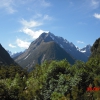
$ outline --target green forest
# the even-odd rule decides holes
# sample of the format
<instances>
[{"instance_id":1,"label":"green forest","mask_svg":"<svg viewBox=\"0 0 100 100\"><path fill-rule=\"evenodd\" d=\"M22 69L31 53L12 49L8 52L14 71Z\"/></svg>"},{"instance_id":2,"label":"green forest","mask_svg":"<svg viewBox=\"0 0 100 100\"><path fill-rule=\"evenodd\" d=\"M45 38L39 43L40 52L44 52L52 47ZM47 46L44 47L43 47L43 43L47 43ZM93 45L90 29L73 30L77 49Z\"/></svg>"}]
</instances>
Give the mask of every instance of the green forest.
<instances>
[{"instance_id":1,"label":"green forest","mask_svg":"<svg viewBox=\"0 0 100 100\"><path fill-rule=\"evenodd\" d=\"M14 66L12 65L8 67L9 66L0 66L0 100L100 100L100 89L96 90L93 90L94 87L99 88L100 88L100 39L98 39L93 45L91 49L92 54L91 55L89 59L86 63L81 61L76 61L74 65L69 64L69 63L66 59L59 61L46 61L40 65L37 64L34 68L34 70L30 72L28 72L20 67L18 66ZM92 88L92 90L87 90L87 88Z\"/></svg>"}]
</instances>

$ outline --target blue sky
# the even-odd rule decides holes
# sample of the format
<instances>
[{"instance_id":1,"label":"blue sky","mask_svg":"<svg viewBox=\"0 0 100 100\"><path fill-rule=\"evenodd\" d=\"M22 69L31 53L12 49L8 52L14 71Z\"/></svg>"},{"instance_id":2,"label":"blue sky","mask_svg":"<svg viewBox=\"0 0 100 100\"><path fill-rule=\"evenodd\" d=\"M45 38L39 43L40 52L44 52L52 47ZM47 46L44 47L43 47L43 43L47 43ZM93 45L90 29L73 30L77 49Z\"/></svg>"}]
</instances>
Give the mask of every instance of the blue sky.
<instances>
[{"instance_id":1,"label":"blue sky","mask_svg":"<svg viewBox=\"0 0 100 100\"><path fill-rule=\"evenodd\" d=\"M72 42L77 46L80 48L82 48L88 44L92 45L96 39L100 37L100 0L0 0L0 43L2 44L4 48L13 52L18 52L28 48L31 42L35 40L42 32L46 32L50 31L52 33L57 36L60 36L66 39L70 42Z\"/></svg>"}]
</instances>

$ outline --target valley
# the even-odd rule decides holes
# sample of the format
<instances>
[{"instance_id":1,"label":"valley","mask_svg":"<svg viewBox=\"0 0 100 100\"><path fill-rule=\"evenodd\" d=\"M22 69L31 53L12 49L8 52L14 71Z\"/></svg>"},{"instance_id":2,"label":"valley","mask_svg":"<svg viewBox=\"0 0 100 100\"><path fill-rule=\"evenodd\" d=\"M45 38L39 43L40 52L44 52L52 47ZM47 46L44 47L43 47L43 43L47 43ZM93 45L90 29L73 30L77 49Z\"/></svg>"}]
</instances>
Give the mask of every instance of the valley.
<instances>
[{"instance_id":1,"label":"valley","mask_svg":"<svg viewBox=\"0 0 100 100\"><path fill-rule=\"evenodd\" d=\"M20 55L18 56L13 60L5 49L1 46L0 49L2 52L0 55L0 60L3 64L0 64L0 100L67 100L65 99L74 100L82 100L99 99L100 97L100 91L91 91L90 88L96 87L100 87L100 37L96 40L91 48L91 54L86 62L79 60L77 60L68 53L67 53L65 49L64 49L55 42L45 33L43 33L37 40L33 41L27 50ZM72 45L70 46L76 48L74 47L76 46ZM85 49L83 47L82 51ZM91 46L87 46L88 48ZM6 57L6 59L3 58Z\"/></svg>"}]
</instances>

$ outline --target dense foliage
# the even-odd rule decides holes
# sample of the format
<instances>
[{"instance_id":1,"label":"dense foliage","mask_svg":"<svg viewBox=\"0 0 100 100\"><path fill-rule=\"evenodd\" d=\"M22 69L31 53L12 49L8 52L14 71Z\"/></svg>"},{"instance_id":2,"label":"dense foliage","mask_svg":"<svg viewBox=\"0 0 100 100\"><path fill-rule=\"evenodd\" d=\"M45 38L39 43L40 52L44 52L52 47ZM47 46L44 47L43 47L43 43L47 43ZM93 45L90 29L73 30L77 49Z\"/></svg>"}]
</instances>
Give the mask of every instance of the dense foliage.
<instances>
[{"instance_id":1,"label":"dense foliage","mask_svg":"<svg viewBox=\"0 0 100 100\"><path fill-rule=\"evenodd\" d=\"M99 57L100 60L100 38L98 38L93 45L91 49L92 54L91 57L97 57L95 56Z\"/></svg>"},{"instance_id":2,"label":"dense foliage","mask_svg":"<svg viewBox=\"0 0 100 100\"><path fill-rule=\"evenodd\" d=\"M36 65L35 69L27 75L26 71L23 70L19 67L13 67L15 66L7 67L3 67L5 66L0 67L0 100L93 100L100 99L100 90L96 91L87 91L87 89L89 86L96 87L100 87L100 60L97 58L92 58L86 63L79 61L77 61L72 67L66 60L58 61L53 61L49 62L45 61L42 65Z\"/></svg>"}]
</instances>

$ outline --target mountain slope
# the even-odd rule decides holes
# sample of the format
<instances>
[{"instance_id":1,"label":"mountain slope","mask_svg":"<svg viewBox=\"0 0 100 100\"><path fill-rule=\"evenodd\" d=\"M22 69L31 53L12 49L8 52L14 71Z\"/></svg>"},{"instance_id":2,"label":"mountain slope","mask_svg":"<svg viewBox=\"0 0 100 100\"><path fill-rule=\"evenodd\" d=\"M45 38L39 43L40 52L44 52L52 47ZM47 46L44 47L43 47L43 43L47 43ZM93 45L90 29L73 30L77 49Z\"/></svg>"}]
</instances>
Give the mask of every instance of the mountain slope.
<instances>
[{"instance_id":1,"label":"mountain slope","mask_svg":"<svg viewBox=\"0 0 100 100\"><path fill-rule=\"evenodd\" d=\"M100 38L98 38L94 43L92 47L91 48L91 55L86 63L88 67L89 66L91 69L92 67L93 73L96 73L97 75L100 74Z\"/></svg>"},{"instance_id":2,"label":"mountain slope","mask_svg":"<svg viewBox=\"0 0 100 100\"><path fill-rule=\"evenodd\" d=\"M25 52L18 52L13 54L10 56L14 59L24 53Z\"/></svg>"},{"instance_id":3,"label":"mountain slope","mask_svg":"<svg viewBox=\"0 0 100 100\"><path fill-rule=\"evenodd\" d=\"M7 50L6 50L10 56L13 54L11 51Z\"/></svg>"},{"instance_id":4,"label":"mountain slope","mask_svg":"<svg viewBox=\"0 0 100 100\"><path fill-rule=\"evenodd\" d=\"M42 61L49 60L59 60L66 59L70 62L68 63L74 64L75 59L73 58L63 49L56 43L54 42L45 42L40 39L40 41L36 42L37 41L32 42L30 46L27 51L20 56L16 59L15 60L17 63L23 67L27 67L29 71L36 63L40 64L44 62Z\"/></svg>"},{"instance_id":5,"label":"mountain slope","mask_svg":"<svg viewBox=\"0 0 100 100\"><path fill-rule=\"evenodd\" d=\"M8 65L12 64L16 65L16 64L12 58L10 56L7 51L3 48L1 44L0 45L0 65Z\"/></svg>"},{"instance_id":6,"label":"mountain slope","mask_svg":"<svg viewBox=\"0 0 100 100\"><path fill-rule=\"evenodd\" d=\"M49 32L50 33L45 33L41 34L39 38L34 41L33 43L37 43L36 46L38 45L43 41L47 42L54 41L55 42L68 53L75 58L75 59L84 61L85 63L87 61L89 56L90 56L89 53L90 55L90 51L87 56L87 50L86 53L80 52L82 51L77 50L76 46L71 42L70 42L63 38L58 36L56 36L53 34Z\"/></svg>"},{"instance_id":7,"label":"mountain slope","mask_svg":"<svg viewBox=\"0 0 100 100\"><path fill-rule=\"evenodd\" d=\"M19 56L23 53L24 53L24 51L22 52L23 51L14 53L10 52L12 51L7 50L6 50L9 54L11 58L15 59L15 58Z\"/></svg>"},{"instance_id":8,"label":"mountain slope","mask_svg":"<svg viewBox=\"0 0 100 100\"><path fill-rule=\"evenodd\" d=\"M91 53L91 45L87 45L87 46L81 49L78 50L83 53L88 57L90 57Z\"/></svg>"},{"instance_id":9,"label":"mountain slope","mask_svg":"<svg viewBox=\"0 0 100 100\"><path fill-rule=\"evenodd\" d=\"M96 57L100 58L100 38L98 38L95 42L91 48L91 54L90 58L95 57Z\"/></svg>"}]
</instances>

